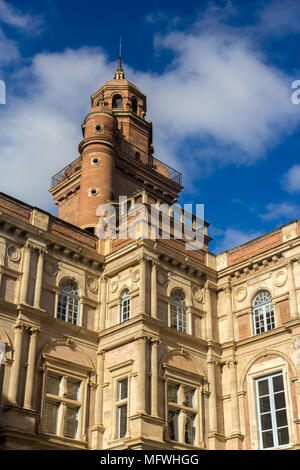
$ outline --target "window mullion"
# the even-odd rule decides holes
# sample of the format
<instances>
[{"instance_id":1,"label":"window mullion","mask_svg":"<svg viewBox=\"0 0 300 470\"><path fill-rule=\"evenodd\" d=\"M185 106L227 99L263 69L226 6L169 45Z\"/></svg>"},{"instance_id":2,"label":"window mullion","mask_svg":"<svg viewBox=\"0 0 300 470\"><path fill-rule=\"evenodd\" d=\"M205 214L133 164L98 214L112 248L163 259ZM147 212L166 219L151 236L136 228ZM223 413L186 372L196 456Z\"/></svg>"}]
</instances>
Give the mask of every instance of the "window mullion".
<instances>
[{"instance_id":1,"label":"window mullion","mask_svg":"<svg viewBox=\"0 0 300 470\"><path fill-rule=\"evenodd\" d=\"M277 426L276 416L275 407L274 393L273 384L273 380L272 380L274 376L269 376L268 379L269 384L270 402L271 414L272 426L274 445L274 447L278 447L278 443Z\"/></svg>"}]
</instances>

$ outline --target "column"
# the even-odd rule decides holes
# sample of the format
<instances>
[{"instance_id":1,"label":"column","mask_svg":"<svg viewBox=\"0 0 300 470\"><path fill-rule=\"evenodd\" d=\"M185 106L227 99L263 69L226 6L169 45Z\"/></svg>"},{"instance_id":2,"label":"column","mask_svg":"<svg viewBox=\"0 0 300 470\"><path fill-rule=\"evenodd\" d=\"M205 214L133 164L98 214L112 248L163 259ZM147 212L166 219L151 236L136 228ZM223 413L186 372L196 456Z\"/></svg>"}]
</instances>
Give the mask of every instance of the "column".
<instances>
[{"instance_id":1,"label":"column","mask_svg":"<svg viewBox=\"0 0 300 470\"><path fill-rule=\"evenodd\" d=\"M234 326L233 322L232 301L232 289L230 284L228 282L228 286L225 289L226 300L226 304L227 324L227 330L228 334L227 338L229 342L234 340Z\"/></svg>"},{"instance_id":2,"label":"column","mask_svg":"<svg viewBox=\"0 0 300 470\"><path fill-rule=\"evenodd\" d=\"M27 374L26 379L25 393L24 404L24 408L33 409L33 393L34 381L35 363L36 357L37 337L41 329L35 328L30 328L30 338L28 358Z\"/></svg>"},{"instance_id":3,"label":"column","mask_svg":"<svg viewBox=\"0 0 300 470\"><path fill-rule=\"evenodd\" d=\"M160 341L155 339L152 340L151 363L152 370L151 379L151 412L152 416L159 417L158 406L158 347L160 343Z\"/></svg>"},{"instance_id":4,"label":"column","mask_svg":"<svg viewBox=\"0 0 300 470\"><path fill-rule=\"evenodd\" d=\"M106 311L107 291L107 278L106 276L102 276L101 279L101 298L100 317L100 331L104 330L106 326Z\"/></svg>"},{"instance_id":5,"label":"column","mask_svg":"<svg viewBox=\"0 0 300 470\"><path fill-rule=\"evenodd\" d=\"M208 366L208 378L210 394L209 397L209 433L216 433L217 431L217 398L216 387L215 368L217 364L217 361L210 359L207 364Z\"/></svg>"},{"instance_id":6,"label":"column","mask_svg":"<svg viewBox=\"0 0 300 470\"><path fill-rule=\"evenodd\" d=\"M40 304L42 289L42 282L43 270L44 256L46 252L45 250L41 249L39 251L39 255L38 259L37 268L36 280L34 298L34 306L35 308L40 309Z\"/></svg>"},{"instance_id":7,"label":"column","mask_svg":"<svg viewBox=\"0 0 300 470\"><path fill-rule=\"evenodd\" d=\"M142 414L146 414L146 394L147 386L146 388L147 378L147 349L148 337L144 336L138 340L138 375L137 406L137 411Z\"/></svg>"},{"instance_id":8,"label":"column","mask_svg":"<svg viewBox=\"0 0 300 470\"><path fill-rule=\"evenodd\" d=\"M206 316L207 339L207 340L211 340L213 339L213 335L212 314L212 301L211 297L212 293L212 286L208 283L206 283L205 290L205 303L207 315Z\"/></svg>"},{"instance_id":9,"label":"column","mask_svg":"<svg viewBox=\"0 0 300 470\"><path fill-rule=\"evenodd\" d=\"M157 318L157 265L158 265L157 261L152 261L151 283L151 316L155 318Z\"/></svg>"},{"instance_id":10,"label":"column","mask_svg":"<svg viewBox=\"0 0 300 470\"><path fill-rule=\"evenodd\" d=\"M1 290L3 273L3 269L5 261L6 242L6 240L2 238L0 238L0 299L1 297Z\"/></svg>"},{"instance_id":11,"label":"column","mask_svg":"<svg viewBox=\"0 0 300 470\"><path fill-rule=\"evenodd\" d=\"M23 324L20 323L15 326L14 349L14 358L13 363L11 368L9 388L8 395L8 402L14 405L17 405L18 389L19 383L19 379L21 364L22 347L23 337L23 333L25 329Z\"/></svg>"},{"instance_id":12,"label":"column","mask_svg":"<svg viewBox=\"0 0 300 470\"><path fill-rule=\"evenodd\" d=\"M229 369L230 374L231 394L231 405L232 427L232 432L233 434L241 432L240 427L239 403L238 395L237 378L237 362L234 360L230 360L225 363Z\"/></svg>"},{"instance_id":13,"label":"column","mask_svg":"<svg viewBox=\"0 0 300 470\"><path fill-rule=\"evenodd\" d=\"M104 366L105 352L103 351L99 351L97 355L97 381L98 383L96 391L95 402L95 416L94 425L103 425L103 394L104 372Z\"/></svg>"},{"instance_id":14,"label":"column","mask_svg":"<svg viewBox=\"0 0 300 470\"><path fill-rule=\"evenodd\" d=\"M140 289L139 293L140 305L140 313L146 314L146 309L147 311L146 304L146 265L147 261L145 257L141 257L139 260L140 264Z\"/></svg>"},{"instance_id":15,"label":"column","mask_svg":"<svg viewBox=\"0 0 300 470\"><path fill-rule=\"evenodd\" d=\"M298 316L298 309L296 295L295 287L293 270L293 266L294 260L291 260L287 262L288 285L289 293L289 301L291 317L294 318Z\"/></svg>"},{"instance_id":16,"label":"column","mask_svg":"<svg viewBox=\"0 0 300 470\"><path fill-rule=\"evenodd\" d=\"M24 245L24 252L23 269L23 273L21 282L20 297L20 303L26 304L27 302L27 296L29 279L30 263L31 253L33 249L30 245L26 245L25 247Z\"/></svg>"}]
</instances>

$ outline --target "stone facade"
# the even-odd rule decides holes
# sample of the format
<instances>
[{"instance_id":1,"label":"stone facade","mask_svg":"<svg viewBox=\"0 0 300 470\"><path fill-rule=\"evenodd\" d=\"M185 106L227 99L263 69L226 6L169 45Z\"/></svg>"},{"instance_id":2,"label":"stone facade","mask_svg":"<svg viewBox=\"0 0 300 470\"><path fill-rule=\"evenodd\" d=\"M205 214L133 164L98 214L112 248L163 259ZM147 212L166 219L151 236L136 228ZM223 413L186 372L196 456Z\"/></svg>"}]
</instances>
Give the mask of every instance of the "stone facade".
<instances>
[{"instance_id":1,"label":"stone facade","mask_svg":"<svg viewBox=\"0 0 300 470\"><path fill-rule=\"evenodd\" d=\"M99 240L93 232L98 220L95 213L99 204L116 201L119 195L127 194L129 199L148 205L176 202L181 188L179 175L153 157L151 122L145 120L146 98L136 86L126 80L120 64L115 77L92 96L92 108L83 124L83 140L79 147L80 157L54 178L51 191L59 208L60 219L0 193L0 344L2 352L0 370L0 440L2 449L252 449L275 447L300 448L300 315L299 306L300 284L300 221L294 221L257 239L219 255L209 252L208 224L204 223L204 246L198 251L187 251L182 240L147 239ZM272 324L258 333L254 317L253 299L261 292L269 292ZM269 389L269 404L260 407L257 396L260 379L272 381L274 390ZM64 285L77 286L78 294L63 296ZM280 378L284 392L274 388L276 376ZM133 231L141 230L132 215ZM265 443L262 436L269 428L271 433ZM123 100L115 108L116 93Z\"/></svg>"}]
</instances>

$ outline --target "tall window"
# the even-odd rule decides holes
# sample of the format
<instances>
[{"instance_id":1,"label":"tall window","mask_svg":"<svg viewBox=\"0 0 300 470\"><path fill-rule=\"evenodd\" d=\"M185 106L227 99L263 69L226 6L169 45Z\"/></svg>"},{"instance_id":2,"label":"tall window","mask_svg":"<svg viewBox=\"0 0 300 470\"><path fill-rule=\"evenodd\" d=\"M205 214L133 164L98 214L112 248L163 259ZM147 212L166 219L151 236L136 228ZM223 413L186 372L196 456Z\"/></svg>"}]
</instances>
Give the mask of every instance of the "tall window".
<instances>
[{"instance_id":1,"label":"tall window","mask_svg":"<svg viewBox=\"0 0 300 470\"><path fill-rule=\"evenodd\" d=\"M112 108L122 108L122 99L121 95L114 95L112 103Z\"/></svg>"},{"instance_id":2,"label":"tall window","mask_svg":"<svg viewBox=\"0 0 300 470\"><path fill-rule=\"evenodd\" d=\"M129 290L127 289L124 291L123 292L121 298L120 317L120 322L122 323L130 319L130 301Z\"/></svg>"},{"instance_id":3,"label":"tall window","mask_svg":"<svg viewBox=\"0 0 300 470\"><path fill-rule=\"evenodd\" d=\"M117 412L117 438L121 438L125 437L127 430L127 426L128 404L128 378L120 380L117 384L117 400L116 404Z\"/></svg>"},{"instance_id":4,"label":"tall window","mask_svg":"<svg viewBox=\"0 0 300 470\"><path fill-rule=\"evenodd\" d=\"M78 439L78 430L79 416L82 405L81 381L70 377L52 373L48 373L46 380L46 392L42 416L43 424L43 428L46 433L58 435L73 439Z\"/></svg>"},{"instance_id":5,"label":"tall window","mask_svg":"<svg viewBox=\"0 0 300 470\"><path fill-rule=\"evenodd\" d=\"M168 383L168 430L170 439L176 441L182 441L193 446L195 443L195 422L197 414L195 399L196 389L185 385L172 383Z\"/></svg>"},{"instance_id":6,"label":"tall window","mask_svg":"<svg viewBox=\"0 0 300 470\"><path fill-rule=\"evenodd\" d=\"M79 291L78 287L76 283L70 280L64 280L60 285L60 292L58 300L57 318L66 322L71 323L75 325L79 325L80 305L80 300Z\"/></svg>"},{"instance_id":7,"label":"tall window","mask_svg":"<svg viewBox=\"0 0 300 470\"><path fill-rule=\"evenodd\" d=\"M276 448L287 445L289 442L289 435L287 418L286 403L284 388L283 377L282 373L279 373L257 379L256 384L257 405L259 422L260 444L262 449Z\"/></svg>"},{"instance_id":8,"label":"tall window","mask_svg":"<svg viewBox=\"0 0 300 470\"><path fill-rule=\"evenodd\" d=\"M253 318L254 330L255 334L259 334L273 329L275 327L274 312L273 305L271 299L271 295L267 290L263 290L256 295L253 300Z\"/></svg>"},{"instance_id":9,"label":"tall window","mask_svg":"<svg viewBox=\"0 0 300 470\"><path fill-rule=\"evenodd\" d=\"M173 291L171 298L171 327L178 330L183 332L188 333L188 312L184 294L180 291Z\"/></svg>"}]
</instances>

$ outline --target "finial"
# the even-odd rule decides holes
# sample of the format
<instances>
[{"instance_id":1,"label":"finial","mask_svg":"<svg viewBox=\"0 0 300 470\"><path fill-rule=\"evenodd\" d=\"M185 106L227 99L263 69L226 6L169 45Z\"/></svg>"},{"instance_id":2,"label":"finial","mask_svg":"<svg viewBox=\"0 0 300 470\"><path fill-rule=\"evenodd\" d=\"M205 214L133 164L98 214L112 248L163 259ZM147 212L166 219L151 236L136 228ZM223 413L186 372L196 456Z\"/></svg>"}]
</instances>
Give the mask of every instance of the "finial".
<instances>
[{"instance_id":1,"label":"finial","mask_svg":"<svg viewBox=\"0 0 300 470\"><path fill-rule=\"evenodd\" d=\"M122 65L122 39L120 36L120 43L119 58L118 67L115 74L115 79L121 80L119 79L124 79L125 77Z\"/></svg>"}]
</instances>

